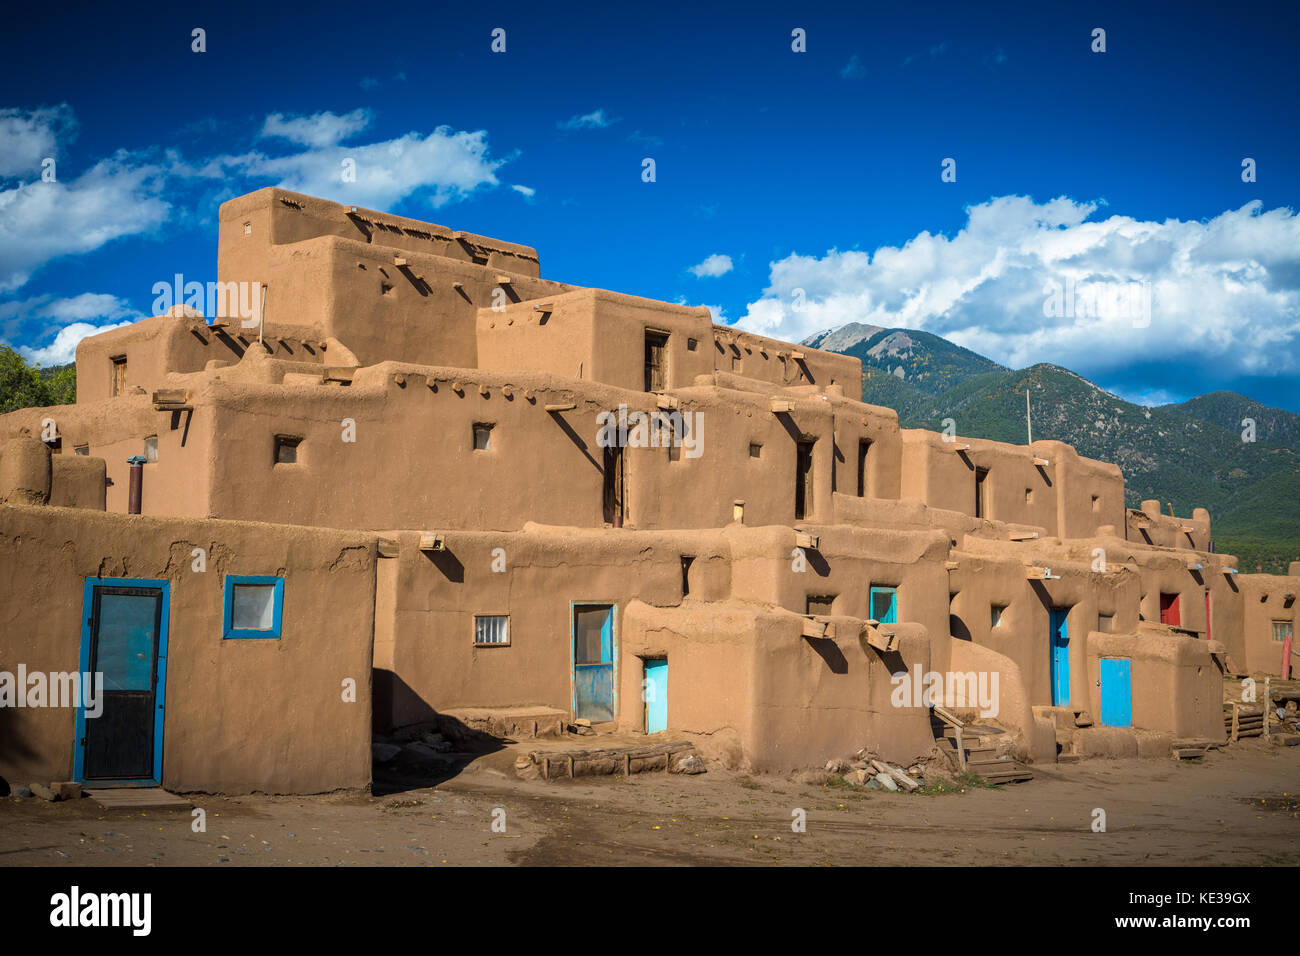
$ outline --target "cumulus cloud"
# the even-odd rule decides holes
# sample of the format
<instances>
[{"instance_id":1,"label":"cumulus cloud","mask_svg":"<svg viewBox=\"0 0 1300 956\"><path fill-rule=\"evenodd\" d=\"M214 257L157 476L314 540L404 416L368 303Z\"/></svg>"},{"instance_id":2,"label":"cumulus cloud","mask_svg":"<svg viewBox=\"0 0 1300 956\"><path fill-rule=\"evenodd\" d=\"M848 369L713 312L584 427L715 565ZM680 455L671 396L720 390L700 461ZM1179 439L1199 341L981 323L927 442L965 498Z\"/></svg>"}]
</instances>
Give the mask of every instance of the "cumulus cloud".
<instances>
[{"instance_id":1,"label":"cumulus cloud","mask_svg":"<svg viewBox=\"0 0 1300 956\"><path fill-rule=\"evenodd\" d=\"M530 199L535 196L536 191L534 188L518 184L514 184L509 188L519 193L525 197Z\"/></svg>"},{"instance_id":2,"label":"cumulus cloud","mask_svg":"<svg viewBox=\"0 0 1300 956\"><path fill-rule=\"evenodd\" d=\"M390 140L350 146L339 145L338 140L349 137L366 111L359 110L340 118L328 113L289 119L277 115L267 118L276 135L310 148L287 155L272 156L260 151L214 158L205 169L206 176L222 172L337 201L385 209L413 195L426 194L436 208L467 196L479 188L499 185L494 172L508 160L491 158L486 131L466 132L443 126L426 135L414 131Z\"/></svg>"},{"instance_id":3,"label":"cumulus cloud","mask_svg":"<svg viewBox=\"0 0 1300 956\"><path fill-rule=\"evenodd\" d=\"M62 156L61 145L76 136L77 126L73 112L66 103L55 107L30 110L0 109L0 180L39 174L44 159Z\"/></svg>"},{"instance_id":4,"label":"cumulus cloud","mask_svg":"<svg viewBox=\"0 0 1300 956\"><path fill-rule=\"evenodd\" d=\"M723 254L712 254L699 263L688 270L697 277L720 277L733 269L733 263L730 256Z\"/></svg>"},{"instance_id":5,"label":"cumulus cloud","mask_svg":"<svg viewBox=\"0 0 1300 956\"><path fill-rule=\"evenodd\" d=\"M620 120L608 116L603 108L587 114L576 115L565 121L557 123L557 128L564 130L599 129L606 128Z\"/></svg>"},{"instance_id":6,"label":"cumulus cloud","mask_svg":"<svg viewBox=\"0 0 1300 956\"><path fill-rule=\"evenodd\" d=\"M274 113L267 116L260 135L264 138L280 138L299 145L315 148L333 146L369 127L372 118L369 110L358 109L343 115L337 115L329 111L323 111L307 116L295 116L287 117L279 113Z\"/></svg>"},{"instance_id":7,"label":"cumulus cloud","mask_svg":"<svg viewBox=\"0 0 1300 956\"><path fill-rule=\"evenodd\" d=\"M823 257L794 254L770 264L769 285L736 324L754 331L794 341L851 322L929 330L1014 368L1047 361L1096 377L1145 360L1164 363L1183 377L1212 367L1219 377L1300 374L1300 217L1287 207L1265 211L1257 200L1204 222L1145 221L1117 215L1095 220L1098 205L1062 197L1041 204L1027 197L1005 196L967 208L968 223L952 238L923 231L900 247L882 246L873 252L829 250Z\"/></svg>"},{"instance_id":8,"label":"cumulus cloud","mask_svg":"<svg viewBox=\"0 0 1300 956\"><path fill-rule=\"evenodd\" d=\"M62 298L46 295L0 303L0 341L7 341L19 336L35 339L48 338L50 329L55 328L53 339L46 346L35 348L19 346L18 351L29 360L44 366L65 364L74 360L76 345L87 336L123 326L144 317L118 296L99 293L85 293L72 297Z\"/></svg>"}]
</instances>

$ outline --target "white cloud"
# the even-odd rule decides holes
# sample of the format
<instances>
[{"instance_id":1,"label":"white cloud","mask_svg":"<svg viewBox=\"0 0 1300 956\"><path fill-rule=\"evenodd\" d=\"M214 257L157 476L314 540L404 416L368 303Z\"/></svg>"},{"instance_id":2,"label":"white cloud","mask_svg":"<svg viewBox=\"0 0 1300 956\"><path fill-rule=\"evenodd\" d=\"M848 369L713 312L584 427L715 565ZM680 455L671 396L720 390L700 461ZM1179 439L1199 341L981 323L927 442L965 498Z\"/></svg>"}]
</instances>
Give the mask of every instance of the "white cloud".
<instances>
[{"instance_id":1,"label":"white cloud","mask_svg":"<svg viewBox=\"0 0 1300 956\"><path fill-rule=\"evenodd\" d=\"M733 262L729 255L722 254L713 254L688 270L697 277L719 277L733 270Z\"/></svg>"},{"instance_id":2,"label":"white cloud","mask_svg":"<svg viewBox=\"0 0 1300 956\"><path fill-rule=\"evenodd\" d=\"M43 159L60 157L63 153L60 145L75 137L77 126L72 110L66 103L56 107L26 111L12 108L0 110L0 179L38 175Z\"/></svg>"},{"instance_id":3,"label":"white cloud","mask_svg":"<svg viewBox=\"0 0 1300 956\"><path fill-rule=\"evenodd\" d=\"M1144 221L1121 216L1092 221L1098 205L1061 198L1038 204L1028 197L1006 196L967 208L968 224L952 238L923 231L899 248L884 245L873 252L831 250L821 257L794 254L770 264L769 286L736 324L790 341L851 322L929 330L1014 368L1048 361L1094 377L1139 363L1187 363L1188 373L1212 365L1223 376L1295 374L1300 368L1300 217L1287 208L1263 211L1258 200L1204 222ZM1082 316L1087 291L1138 290L1144 282L1151 293L1148 325L1141 309L1103 308ZM1075 314L1044 314L1052 282L1064 291L1071 280L1077 292Z\"/></svg>"},{"instance_id":4,"label":"white cloud","mask_svg":"<svg viewBox=\"0 0 1300 956\"><path fill-rule=\"evenodd\" d=\"M318 122L318 118L329 114L315 114L306 126L291 126L297 136L322 144L288 156L269 156L259 151L213 159L204 174L215 175L223 169L256 180L271 180L280 187L338 201L385 209L412 195L429 192L431 204L436 207L463 198L481 187L499 185L494 172L507 160L490 158L486 131L454 131L443 125L427 135L411 132L394 139L347 147L327 142L345 127L332 121ZM354 163L355 181L343 181L344 160ZM279 130L296 122L279 118L274 126Z\"/></svg>"},{"instance_id":5,"label":"white cloud","mask_svg":"<svg viewBox=\"0 0 1300 956\"><path fill-rule=\"evenodd\" d=\"M521 194L527 198L531 198L535 196L536 191L534 188L516 184L509 187L513 190Z\"/></svg>"},{"instance_id":6,"label":"white cloud","mask_svg":"<svg viewBox=\"0 0 1300 956\"><path fill-rule=\"evenodd\" d=\"M676 300L678 305L707 308L710 312L712 322L716 324L728 324L723 306L700 303L689 302L685 297L680 297Z\"/></svg>"},{"instance_id":7,"label":"white cloud","mask_svg":"<svg viewBox=\"0 0 1300 956\"><path fill-rule=\"evenodd\" d=\"M74 361L77 346L81 340L91 335L130 325L130 320L98 326L80 322L71 324L59 330L51 344L43 348L34 349L22 346L17 350L29 361L42 366L63 365Z\"/></svg>"},{"instance_id":8,"label":"white cloud","mask_svg":"<svg viewBox=\"0 0 1300 956\"><path fill-rule=\"evenodd\" d=\"M557 123L557 128L567 130L592 129L603 129L621 120L609 117L602 107L588 114L576 115L565 121Z\"/></svg>"},{"instance_id":9,"label":"white cloud","mask_svg":"<svg viewBox=\"0 0 1300 956\"><path fill-rule=\"evenodd\" d=\"M0 191L0 292L11 291L23 285L37 269L58 257L88 253L120 237L149 232L166 220L170 206L160 198L163 170L153 165L135 165L133 158L124 152L111 159L103 160L71 182L31 182Z\"/></svg>"},{"instance_id":10,"label":"white cloud","mask_svg":"<svg viewBox=\"0 0 1300 956\"><path fill-rule=\"evenodd\" d=\"M857 54L853 54L845 65L839 72L840 77L846 80L857 79L866 75L866 70Z\"/></svg>"},{"instance_id":11,"label":"white cloud","mask_svg":"<svg viewBox=\"0 0 1300 956\"><path fill-rule=\"evenodd\" d=\"M267 116L260 135L264 138L280 138L299 145L315 148L333 146L353 136L367 128L371 121L371 112L365 109L358 109L340 116L328 111L319 112L311 115L286 117L278 112Z\"/></svg>"}]
</instances>

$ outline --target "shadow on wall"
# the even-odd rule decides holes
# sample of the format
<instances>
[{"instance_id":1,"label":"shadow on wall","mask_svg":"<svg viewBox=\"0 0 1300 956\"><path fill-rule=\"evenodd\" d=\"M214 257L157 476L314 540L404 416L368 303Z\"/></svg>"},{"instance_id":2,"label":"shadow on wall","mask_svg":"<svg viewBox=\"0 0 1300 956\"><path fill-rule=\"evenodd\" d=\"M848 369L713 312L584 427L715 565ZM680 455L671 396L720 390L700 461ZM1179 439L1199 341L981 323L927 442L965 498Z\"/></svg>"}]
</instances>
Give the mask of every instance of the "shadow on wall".
<instances>
[{"instance_id":1,"label":"shadow on wall","mask_svg":"<svg viewBox=\"0 0 1300 956\"><path fill-rule=\"evenodd\" d=\"M19 728L21 718L13 707L0 707L0 762L11 769L24 764L37 756L37 751L25 743ZM13 786L26 786L25 781L10 781L5 777L0 775L0 797L9 795Z\"/></svg>"},{"instance_id":2,"label":"shadow on wall","mask_svg":"<svg viewBox=\"0 0 1300 956\"><path fill-rule=\"evenodd\" d=\"M958 615L949 615L949 626L950 634L954 639L966 641L972 641L972 636L965 622Z\"/></svg>"}]
</instances>

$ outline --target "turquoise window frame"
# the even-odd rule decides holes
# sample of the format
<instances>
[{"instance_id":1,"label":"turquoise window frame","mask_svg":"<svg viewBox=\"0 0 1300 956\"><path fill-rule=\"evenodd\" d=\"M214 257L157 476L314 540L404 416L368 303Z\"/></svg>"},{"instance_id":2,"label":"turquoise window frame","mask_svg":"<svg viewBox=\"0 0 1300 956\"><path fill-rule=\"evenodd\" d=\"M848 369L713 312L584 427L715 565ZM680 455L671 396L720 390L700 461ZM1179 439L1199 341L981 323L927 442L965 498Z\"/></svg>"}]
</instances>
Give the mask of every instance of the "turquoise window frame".
<instances>
[{"instance_id":1,"label":"turquoise window frame","mask_svg":"<svg viewBox=\"0 0 1300 956\"><path fill-rule=\"evenodd\" d=\"M223 639L280 639L282 628L282 613L284 578L276 576L255 576L226 574L224 580L223 619ZM272 626L269 630L246 629L236 629L233 625L233 610L234 590L236 585L274 585Z\"/></svg>"}]
</instances>

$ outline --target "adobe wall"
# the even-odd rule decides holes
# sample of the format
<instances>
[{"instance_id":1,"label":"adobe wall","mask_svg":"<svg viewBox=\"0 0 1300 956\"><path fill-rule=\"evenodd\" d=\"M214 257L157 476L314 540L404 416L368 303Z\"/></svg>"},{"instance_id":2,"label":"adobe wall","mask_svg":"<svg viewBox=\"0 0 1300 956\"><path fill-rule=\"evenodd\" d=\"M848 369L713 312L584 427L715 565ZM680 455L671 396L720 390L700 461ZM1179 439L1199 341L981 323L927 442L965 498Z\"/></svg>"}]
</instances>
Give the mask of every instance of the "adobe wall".
<instances>
[{"instance_id":1,"label":"adobe wall","mask_svg":"<svg viewBox=\"0 0 1300 956\"><path fill-rule=\"evenodd\" d=\"M1087 633L1087 668L1088 710L1099 724L1101 713L1100 658L1124 658L1130 660L1132 727L1172 733L1175 737L1201 738L1222 742L1226 737L1223 716L1223 684L1221 672L1213 660L1214 642L1192 640L1158 625L1144 624L1130 633Z\"/></svg>"},{"instance_id":2,"label":"adobe wall","mask_svg":"<svg viewBox=\"0 0 1300 956\"><path fill-rule=\"evenodd\" d=\"M715 370L783 386L815 386L818 391L824 391L832 385L840 386L844 395L860 401L862 393L861 361L851 356L792 344L750 333L734 327L714 325L712 354Z\"/></svg>"},{"instance_id":3,"label":"adobe wall","mask_svg":"<svg viewBox=\"0 0 1300 956\"><path fill-rule=\"evenodd\" d=\"M1126 537L1131 541L1161 547L1209 552L1211 538L1211 523L1208 511L1202 507L1194 509L1192 518L1179 518L1162 512L1160 502L1155 500L1143 500L1141 509L1126 509L1125 514Z\"/></svg>"},{"instance_id":4,"label":"adobe wall","mask_svg":"<svg viewBox=\"0 0 1300 956\"><path fill-rule=\"evenodd\" d=\"M475 314L480 307L566 291L568 286L540 279L536 251L526 247L370 210L357 209L277 189L265 189L222 204L217 273L222 281L260 282L267 286L267 320L321 330L345 343L365 366L394 358L423 363L476 367Z\"/></svg>"},{"instance_id":5,"label":"adobe wall","mask_svg":"<svg viewBox=\"0 0 1300 956\"><path fill-rule=\"evenodd\" d=\"M248 523L132 517L53 507L0 506L0 593L23 596L5 603L5 627L0 633L0 671L78 671L85 579L97 577L164 579L171 582L162 786L172 791L307 793L368 786L370 779L370 691L375 553L373 537L343 532ZM72 779L76 714L73 708L0 708L0 775L12 785ZM223 577L226 573L284 575L283 628L281 640L222 640ZM206 549L206 572L194 572L192 549ZM343 679L356 681L356 703L343 702Z\"/></svg>"},{"instance_id":6,"label":"adobe wall","mask_svg":"<svg viewBox=\"0 0 1300 956\"><path fill-rule=\"evenodd\" d=\"M1241 649L1242 657L1241 664L1249 674L1281 676L1283 642L1273 640L1273 621L1291 622L1293 635L1300 633L1300 613L1296 599L1300 594L1300 576L1250 574L1237 576L1235 580L1240 589L1244 632ZM1293 656L1291 660L1292 677L1300 676L1300 659ZM1293 649L1300 652L1300 641L1293 637Z\"/></svg>"},{"instance_id":7,"label":"adobe wall","mask_svg":"<svg viewBox=\"0 0 1300 956\"><path fill-rule=\"evenodd\" d=\"M804 638L801 616L735 603L658 609L637 601L630 606L624 622L624 653L635 658L668 657L668 723L670 730L695 735L702 752L730 764L767 772L786 772L851 754L864 746L887 759L906 763L928 753L933 745L927 707L895 708L890 702L892 662L858 640L863 621L835 616L832 637ZM904 624L900 657L928 665L928 638L922 627ZM622 683L624 698L639 691L640 677L633 667L625 668Z\"/></svg>"},{"instance_id":8,"label":"adobe wall","mask_svg":"<svg viewBox=\"0 0 1300 956\"><path fill-rule=\"evenodd\" d=\"M715 532L609 534L578 529L532 526L520 533L445 532L445 550L420 552L418 531L387 532L384 536L399 544L399 558L380 561L377 634L376 723L384 729L432 719L433 713L466 708L546 707L572 714L572 605L588 603L613 605L616 674L625 670L629 659L623 638L627 608L635 600L666 606L683 604L681 556L694 557L690 575L691 603L724 599L730 587L730 569L721 535ZM475 614L510 614L510 644L502 646L474 646ZM616 697L617 720L641 727L640 693Z\"/></svg>"}]
</instances>

